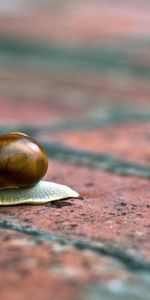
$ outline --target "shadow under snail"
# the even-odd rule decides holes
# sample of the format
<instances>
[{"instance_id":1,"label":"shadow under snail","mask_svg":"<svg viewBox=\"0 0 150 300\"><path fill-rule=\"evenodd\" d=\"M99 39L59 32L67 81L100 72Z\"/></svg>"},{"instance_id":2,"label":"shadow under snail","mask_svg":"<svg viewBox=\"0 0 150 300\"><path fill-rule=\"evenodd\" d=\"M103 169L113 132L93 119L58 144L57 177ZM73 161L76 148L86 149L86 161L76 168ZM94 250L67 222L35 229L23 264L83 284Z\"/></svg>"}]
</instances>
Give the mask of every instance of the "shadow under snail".
<instances>
[{"instance_id":1,"label":"shadow under snail","mask_svg":"<svg viewBox=\"0 0 150 300\"><path fill-rule=\"evenodd\" d=\"M28 204L42 204L58 200L75 197L79 197L78 193L67 186L51 182L41 180L46 173L48 166L48 159L41 145L38 143L31 137L23 133L17 132L14 132L6 134L0 136L0 205L3 206L7 205Z\"/></svg>"}]
</instances>

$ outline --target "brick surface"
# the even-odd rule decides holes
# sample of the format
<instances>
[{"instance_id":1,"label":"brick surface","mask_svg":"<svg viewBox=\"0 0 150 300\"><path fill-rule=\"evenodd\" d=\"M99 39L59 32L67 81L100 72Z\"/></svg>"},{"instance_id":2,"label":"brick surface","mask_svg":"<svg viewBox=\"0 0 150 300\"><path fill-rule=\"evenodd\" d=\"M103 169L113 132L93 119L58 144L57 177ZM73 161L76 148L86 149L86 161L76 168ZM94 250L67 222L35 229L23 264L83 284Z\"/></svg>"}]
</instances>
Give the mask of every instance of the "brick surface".
<instances>
[{"instance_id":1,"label":"brick surface","mask_svg":"<svg viewBox=\"0 0 150 300\"><path fill-rule=\"evenodd\" d=\"M67 201L63 201L54 205L39 206L37 207L29 205L25 207L23 206L17 207L1 208L0 214L2 219L14 222L19 222L25 226L30 226L38 228L44 231L49 231L57 233L64 236L87 238L120 244L123 247L131 247L150 257L149 248L149 242L148 238L149 234L149 181L147 180L128 178L109 174L89 168L81 168L66 164L50 162L49 169L46 179L69 185L78 190L81 196L84 200L75 199Z\"/></svg>"},{"instance_id":2,"label":"brick surface","mask_svg":"<svg viewBox=\"0 0 150 300\"><path fill-rule=\"evenodd\" d=\"M83 286L85 290L92 282L104 284L113 280L111 279L121 280L125 283L127 283L131 280L136 281L136 277L133 275L128 275L127 271L123 270L118 270L111 258L107 259L104 257L98 257L88 251L82 252L76 250L69 246L67 247L55 242L51 245L47 244L38 243L32 239L22 235L17 235L8 231L7 234L1 234L1 245L2 243L0 265L3 274L0 284L1 290L1 297L9 299L26 299L26 297L36 297L36 299L49 299L55 297L61 299L82 299L83 295ZM9 286L9 290L6 286L6 280Z\"/></svg>"}]
</instances>

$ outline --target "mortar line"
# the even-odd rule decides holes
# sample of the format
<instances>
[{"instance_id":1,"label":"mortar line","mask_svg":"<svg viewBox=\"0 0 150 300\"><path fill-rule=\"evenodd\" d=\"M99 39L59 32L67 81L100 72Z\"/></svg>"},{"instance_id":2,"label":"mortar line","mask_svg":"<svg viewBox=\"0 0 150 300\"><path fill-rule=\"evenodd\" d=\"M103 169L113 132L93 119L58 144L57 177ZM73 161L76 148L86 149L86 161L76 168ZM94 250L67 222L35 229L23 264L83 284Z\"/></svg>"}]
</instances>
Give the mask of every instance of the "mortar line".
<instances>
[{"instance_id":1,"label":"mortar line","mask_svg":"<svg viewBox=\"0 0 150 300\"><path fill-rule=\"evenodd\" d=\"M145 260L144 258L131 251L127 249L122 249L121 247L114 245L109 244L105 244L101 242L93 241L85 239L83 240L77 239L73 239L59 236L59 235L39 230L36 228L31 227L29 228L16 224L10 223L4 220L0 220L0 229L9 230L14 231L12 232L22 233L26 235L30 236L35 239L36 242L50 242L55 241L61 244L62 245L69 246L73 246L76 250L81 251L83 251L88 250L97 255L102 256L106 256L114 258L121 263L124 267L125 268L132 272L141 272L141 271L145 272L150 272L150 262Z\"/></svg>"},{"instance_id":2,"label":"mortar line","mask_svg":"<svg viewBox=\"0 0 150 300\"><path fill-rule=\"evenodd\" d=\"M58 143L44 143L42 144L48 155L50 159L54 159L59 161L68 162L72 163L76 165L85 166L92 168L98 168L118 175L127 176L139 177L143 178L150 179L150 167L147 167L141 164L139 164L133 163L128 161L115 158L113 156L105 154L106 153L92 153L88 151L84 151L67 147L62 144Z\"/></svg>"}]
</instances>

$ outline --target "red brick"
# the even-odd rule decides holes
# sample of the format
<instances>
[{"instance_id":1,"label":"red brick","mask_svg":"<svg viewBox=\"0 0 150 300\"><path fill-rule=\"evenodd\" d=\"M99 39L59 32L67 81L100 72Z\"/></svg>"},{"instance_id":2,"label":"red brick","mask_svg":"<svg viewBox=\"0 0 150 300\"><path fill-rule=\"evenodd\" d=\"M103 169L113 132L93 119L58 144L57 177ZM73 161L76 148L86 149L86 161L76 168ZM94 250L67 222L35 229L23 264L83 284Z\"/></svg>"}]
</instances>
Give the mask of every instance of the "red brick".
<instances>
[{"instance_id":1,"label":"red brick","mask_svg":"<svg viewBox=\"0 0 150 300\"><path fill-rule=\"evenodd\" d=\"M133 163L140 163L144 165L150 165L149 137L150 127L150 123L148 122L146 123L131 123L115 125L108 126L97 129L90 129L83 131L68 132L58 133L52 133L48 134L44 133L42 137L42 140L47 142L51 141L58 141L63 143L69 147L80 150L87 151L94 153L102 153L114 156L116 158L132 162Z\"/></svg>"},{"instance_id":2,"label":"red brick","mask_svg":"<svg viewBox=\"0 0 150 300\"><path fill-rule=\"evenodd\" d=\"M76 9L71 6L66 7L66 9L62 9L58 7L58 10L53 11L46 9L46 12L25 14L20 16L2 16L0 23L0 33L14 34L26 38L52 41L56 43L68 42L82 44L100 41L108 39L112 41L124 38L124 39L128 36L132 37L149 34L149 28L150 20L147 7L147 2L145 1L141 8L134 4L133 6L129 2L124 6L119 0L117 3L106 5L106 3L91 4L79 3L78 4Z\"/></svg>"}]
</instances>

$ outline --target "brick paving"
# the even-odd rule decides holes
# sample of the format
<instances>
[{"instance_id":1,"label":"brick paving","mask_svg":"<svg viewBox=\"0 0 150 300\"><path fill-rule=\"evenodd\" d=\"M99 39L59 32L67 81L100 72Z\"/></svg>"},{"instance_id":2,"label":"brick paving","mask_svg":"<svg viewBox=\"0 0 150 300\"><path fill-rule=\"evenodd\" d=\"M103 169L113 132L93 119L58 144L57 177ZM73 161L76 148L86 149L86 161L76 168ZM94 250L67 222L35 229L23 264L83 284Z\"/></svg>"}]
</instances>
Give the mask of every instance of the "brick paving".
<instances>
[{"instance_id":1,"label":"brick paving","mask_svg":"<svg viewBox=\"0 0 150 300\"><path fill-rule=\"evenodd\" d=\"M50 7L45 13L45 8L48 4L44 0L42 14L31 5L31 12L27 11L23 18L19 15L3 15L0 20L0 105L0 133L11 131L21 131L30 134L43 144L49 158L49 167L45 179L68 185L80 193L80 199L70 199L51 204L35 206L27 205L0 208L0 237L1 247L0 270L0 298L11 300L29 299L96 300L121 300L148 300L150 291L150 194L149 190L150 168L150 153L149 149L150 133L150 97L149 81L150 73L149 50L149 34L148 27L150 20L147 11L148 1L143 1L142 8L134 2L123 4L119 1L114 1L114 6L108 5L106 1L101 1L101 6L90 2L78 1L73 6L64 1L62 6Z\"/></svg>"}]
</instances>

